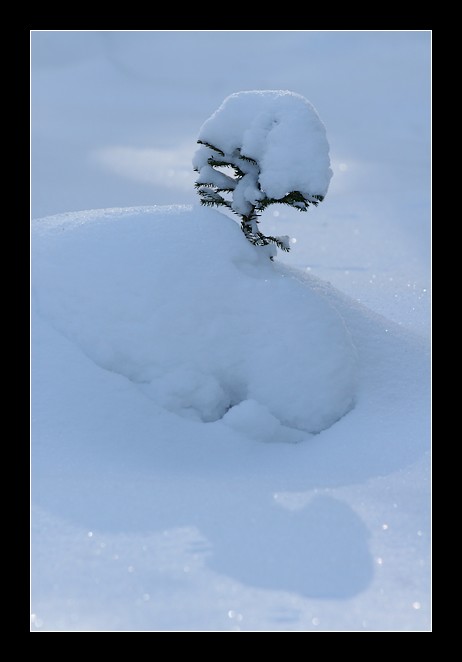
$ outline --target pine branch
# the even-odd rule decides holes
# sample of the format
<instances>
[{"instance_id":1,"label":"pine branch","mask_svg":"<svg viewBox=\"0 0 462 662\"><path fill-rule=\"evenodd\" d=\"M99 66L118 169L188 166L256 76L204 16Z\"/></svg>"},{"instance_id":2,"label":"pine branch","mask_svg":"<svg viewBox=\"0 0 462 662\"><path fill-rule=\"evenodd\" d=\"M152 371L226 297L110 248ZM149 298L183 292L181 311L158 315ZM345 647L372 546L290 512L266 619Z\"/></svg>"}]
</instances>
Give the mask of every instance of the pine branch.
<instances>
[{"instance_id":1,"label":"pine branch","mask_svg":"<svg viewBox=\"0 0 462 662\"><path fill-rule=\"evenodd\" d=\"M260 232L254 233L248 231L244 231L246 238L254 245L260 246L264 246L269 244L274 243L277 247L286 252L290 252L290 247L282 240L278 237L276 237L269 235L267 236Z\"/></svg>"},{"instance_id":2,"label":"pine branch","mask_svg":"<svg viewBox=\"0 0 462 662\"><path fill-rule=\"evenodd\" d=\"M245 174L239 167L238 165L230 161L220 160L212 156L207 161L208 164L213 167L229 167L233 169L237 178L242 178Z\"/></svg>"},{"instance_id":3,"label":"pine branch","mask_svg":"<svg viewBox=\"0 0 462 662\"><path fill-rule=\"evenodd\" d=\"M254 165L258 167L258 162L254 159L250 157L243 155L240 148L237 148L237 150L239 158Z\"/></svg>"},{"instance_id":4,"label":"pine branch","mask_svg":"<svg viewBox=\"0 0 462 662\"><path fill-rule=\"evenodd\" d=\"M224 206L232 210L230 202L223 199L219 201L217 200L213 200L201 198L200 200L200 204L204 206L210 206L208 207L219 206Z\"/></svg>"},{"instance_id":5,"label":"pine branch","mask_svg":"<svg viewBox=\"0 0 462 662\"><path fill-rule=\"evenodd\" d=\"M214 201L218 202L224 199L220 196L215 190L209 188L203 187L202 187L198 189L198 191L199 195L203 196L206 200Z\"/></svg>"},{"instance_id":6,"label":"pine branch","mask_svg":"<svg viewBox=\"0 0 462 662\"><path fill-rule=\"evenodd\" d=\"M302 203L295 204L283 199L267 199L263 198L265 199L258 201L258 209L263 211L271 204L281 204L289 206L294 208L302 212L306 212L308 207L308 202L305 206L301 206Z\"/></svg>"},{"instance_id":7,"label":"pine branch","mask_svg":"<svg viewBox=\"0 0 462 662\"><path fill-rule=\"evenodd\" d=\"M245 174L237 165L233 164L232 166L238 179L242 179L243 178Z\"/></svg>"},{"instance_id":8,"label":"pine branch","mask_svg":"<svg viewBox=\"0 0 462 662\"><path fill-rule=\"evenodd\" d=\"M289 246L279 237L270 236L266 236L266 240L267 239L271 242L277 245L277 247L286 252L290 252L290 246Z\"/></svg>"},{"instance_id":9,"label":"pine branch","mask_svg":"<svg viewBox=\"0 0 462 662\"><path fill-rule=\"evenodd\" d=\"M258 208L262 211L271 204L285 204L291 206L299 211L306 212L310 204L316 206L323 200L323 196L317 195L306 197L298 191L293 191L278 199L265 197L258 204Z\"/></svg>"},{"instance_id":10,"label":"pine branch","mask_svg":"<svg viewBox=\"0 0 462 662\"><path fill-rule=\"evenodd\" d=\"M197 143L205 146L220 154L221 156L225 156L224 152L206 141L198 140Z\"/></svg>"},{"instance_id":11,"label":"pine branch","mask_svg":"<svg viewBox=\"0 0 462 662\"><path fill-rule=\"evenodd\" d=\"M256 246L276 245L279 249L286 252L290 252L290 245L287 237L267 236L258 230L258 215L266 209L270 204L281 204L289 206L305 213L310 205L316 206L325 198L321 194L305 195L298 191L290 191L280 198L267 197L259 184L260 166L256 160L241 153L241 148L235 149L232 154L223 151L206 141L196 141L216 153L207 157L208 167L195 168L200 174L195 184L202 205L212 207L225 207L240 218L242 231L249 242ZM257 189L259 199L254 202L249 213L245 214L237 209L248 208L248 204L235 203L233 197L236 187L244 177L249 178L249 185ZM232 168L234 176L226 174L219 168ZM227 200L221 194L231 194L231 199ZM201 176L208 181L200 182Z\"/></svg>"},{"instance_id":12,"label":"pine branch","mask_svg":"<svg viewBox=\"0 0 462 662\"><path fill-rule=\"evenodd\" d=\"M208 158L207 163L212 166L215 167L233 167L233 164L228 161L222 160L220 160L212 156Z\"/></svg>"}]
</instances>

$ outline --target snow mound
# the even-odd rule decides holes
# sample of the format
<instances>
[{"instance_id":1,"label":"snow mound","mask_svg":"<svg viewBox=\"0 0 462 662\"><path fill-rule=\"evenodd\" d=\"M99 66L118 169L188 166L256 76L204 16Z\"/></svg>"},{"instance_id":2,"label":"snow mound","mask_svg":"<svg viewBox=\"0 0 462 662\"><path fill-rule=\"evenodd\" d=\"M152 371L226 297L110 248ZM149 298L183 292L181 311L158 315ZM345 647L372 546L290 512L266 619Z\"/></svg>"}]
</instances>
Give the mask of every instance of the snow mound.
<instances>
[{"instance_id":1,"label":"snow mound","mask_svg":"<svg viewBox=\"0 0 462 662\"><path fill-rule=\"evenodd\" d=\"M106 210L82 212L39 219L33 222L33 293L40 313L99 366L126 377L158 405L180 416L207 422L223 419L224 423L251 438L270 441L300 441L300 431L315 433L333 424L353 406L356 380L356 354L348 331L338 312L318 293L260 253L245 239L235 221L211 209L173 206Z\"/></svg>"},{"instance_id":2,"label":"snow mound","mask_svg":"<svg viewBox=\"0 0 462 662\"><path fill-rule=\"evenodd\" d=\"M280 199L290 192L299 191L307 198L326 195L332 174L330 166L329 149L325 128L313 106L303 96L287 91L269 90L240 92L228 96L217 111L204 123L199 132L199 140L219 148L229 154L239 149L242 155L257 161L260 167L259 182L262 191L270 198ZM207 173L202 173L202 169L209 169L208 158L214 153L205 145L201 145L194 156L193 165L207 181Z\"/></svg>"}]
</instances>

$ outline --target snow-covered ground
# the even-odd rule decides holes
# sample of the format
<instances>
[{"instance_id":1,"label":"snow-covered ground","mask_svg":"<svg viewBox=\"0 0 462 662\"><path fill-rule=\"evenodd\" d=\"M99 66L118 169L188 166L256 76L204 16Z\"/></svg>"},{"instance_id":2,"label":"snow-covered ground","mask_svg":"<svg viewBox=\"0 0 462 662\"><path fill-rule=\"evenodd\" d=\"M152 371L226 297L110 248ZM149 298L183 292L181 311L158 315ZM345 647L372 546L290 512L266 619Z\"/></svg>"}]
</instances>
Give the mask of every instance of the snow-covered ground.
<instances>
[{"instance_id":1,"label":"snow-covered ground","mask_svg":"<svg viewBox=\"0 0 462 662\"><path fill-rule=\"evenodd\" d=\"M429 629L428 318L429 310L429 34L419 33L57 33L33 33L33 215L122 206L131 210L73 213L33 223L33 557L32 626L34 630L334 630ZM253 249L227 218L216 235L206 230L217 212L134 207L195 202L191 161L199 128L227 95L240 89L282 89L298 91L314 104L326 126L334 174L325 201L305 214L271 206L262 219L262 232L293 236L293 250L264 266L252 262ZM289 390L298 383L335 419L347 411L351 395L355 406L327 429L319 422ZM327 373L317 368L326 361L344 380L335 393L312 383ZM184 226L188 217L198 234Z\"/></svg>"}]
</instances>

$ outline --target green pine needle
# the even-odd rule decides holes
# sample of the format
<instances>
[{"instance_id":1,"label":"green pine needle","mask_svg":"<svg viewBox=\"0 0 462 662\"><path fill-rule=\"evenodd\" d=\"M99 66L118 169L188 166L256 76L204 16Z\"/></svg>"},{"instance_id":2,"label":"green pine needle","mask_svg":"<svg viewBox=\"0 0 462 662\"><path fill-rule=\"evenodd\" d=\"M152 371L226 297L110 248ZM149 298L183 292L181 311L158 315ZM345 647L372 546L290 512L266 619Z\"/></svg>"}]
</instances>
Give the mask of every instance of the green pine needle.
<instances>
[{"instance_id":1,"label":"green pine needle","mask_svg":"<svg viewBox=\"0 0 462 662\"><path fill-rule=\"evenodd\" d=\"M215 151L221 155L221 156L225 156L224 152L206 141L198 140L197 143L200 144L201 144Z\"/></svg>"},{"instance_id":2,"label":"green pine needle","mask_svg":"<svg viewBox=\"0 0 462 662\"><path fill-rule=\"evenodd\" d=\"M227 154L217 147L205 141L199 140L197 142L215 152L219 156L211 155L206 162L213 168L231 168L234 172L234 186L230 185L223 188L211 182L196 182L195 187L200 197L201 206L218 207L223 206L241 218L241 229L248 241L257 246L264 246L271 243L277 246L282 251L289 252L290 248L281 238L270 235L266 236L262 232L254 230L259 222L258 215L264 211L270 204L281 204L290 206L305 213L310 205L317 206L325 197L321 195L315 194L305 196L299 191L291 191L280 198L270 198L262 191L258 180L260 172L259 163L254 159L242 154L239 147L231 154ZM233 209L231 201L224 198L220 193L226 193L232 195L238 183L247 173L255 177L255 183L257 187L263 194L262 199L255 202L253 207L246 216ZM242 162L255 166L256 171L250 168ZM231 176L227 174L228 179L233 180ZM194 170L200 172L198 168Z\"/></svg>"}]
</instances>

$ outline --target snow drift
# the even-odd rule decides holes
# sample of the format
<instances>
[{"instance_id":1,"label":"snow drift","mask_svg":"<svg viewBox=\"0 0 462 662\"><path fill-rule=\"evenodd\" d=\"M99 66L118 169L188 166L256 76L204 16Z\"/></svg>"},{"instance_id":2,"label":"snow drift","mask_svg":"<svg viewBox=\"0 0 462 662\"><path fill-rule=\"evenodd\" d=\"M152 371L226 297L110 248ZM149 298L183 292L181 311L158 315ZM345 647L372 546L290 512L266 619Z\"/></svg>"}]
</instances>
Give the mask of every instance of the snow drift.
<instances>
[{"instance_id":1,"label":"snow drift","mask_svg":"<svg viewBox=\"0 0 462 662\"><path fill-rule=\"evenodd\" d=\"M343 320L318 294L272 262L246 241L237 224L224 215L208 209L185 207L153 207L74 213L36 220L33 233L33 274L34 292L41 314L103 368L124 375L158 405L181 416L207 422L220 419L243 434L259 440L300 441L306 432L315 433L330 426L352 408L355 395L356 373L355 349Z\"/></svg>"},{"instance_id":2,"label":"snow drift","mask_svg":"<svg viewBox=\"0 0 462 662\"><path fill-rule=\"evenodd\" d=\"M263 258L230 219L210 210L159 207L72 213L33 222L33 541L32 630L329 630L426 629L429 621L428 468L428 370L426 342L378 316L314 277ZM312 396L331 417L352 394L356 377L354 353L344 319L358 351L359 384L356 406L336 423L314 436L286 425L313 405ZM289 389L297 383L301 397L293 404ZM305 439L305 443L256 443ZM327 371L317 383L322 363Z\"/></svg>"}]
</instances>

